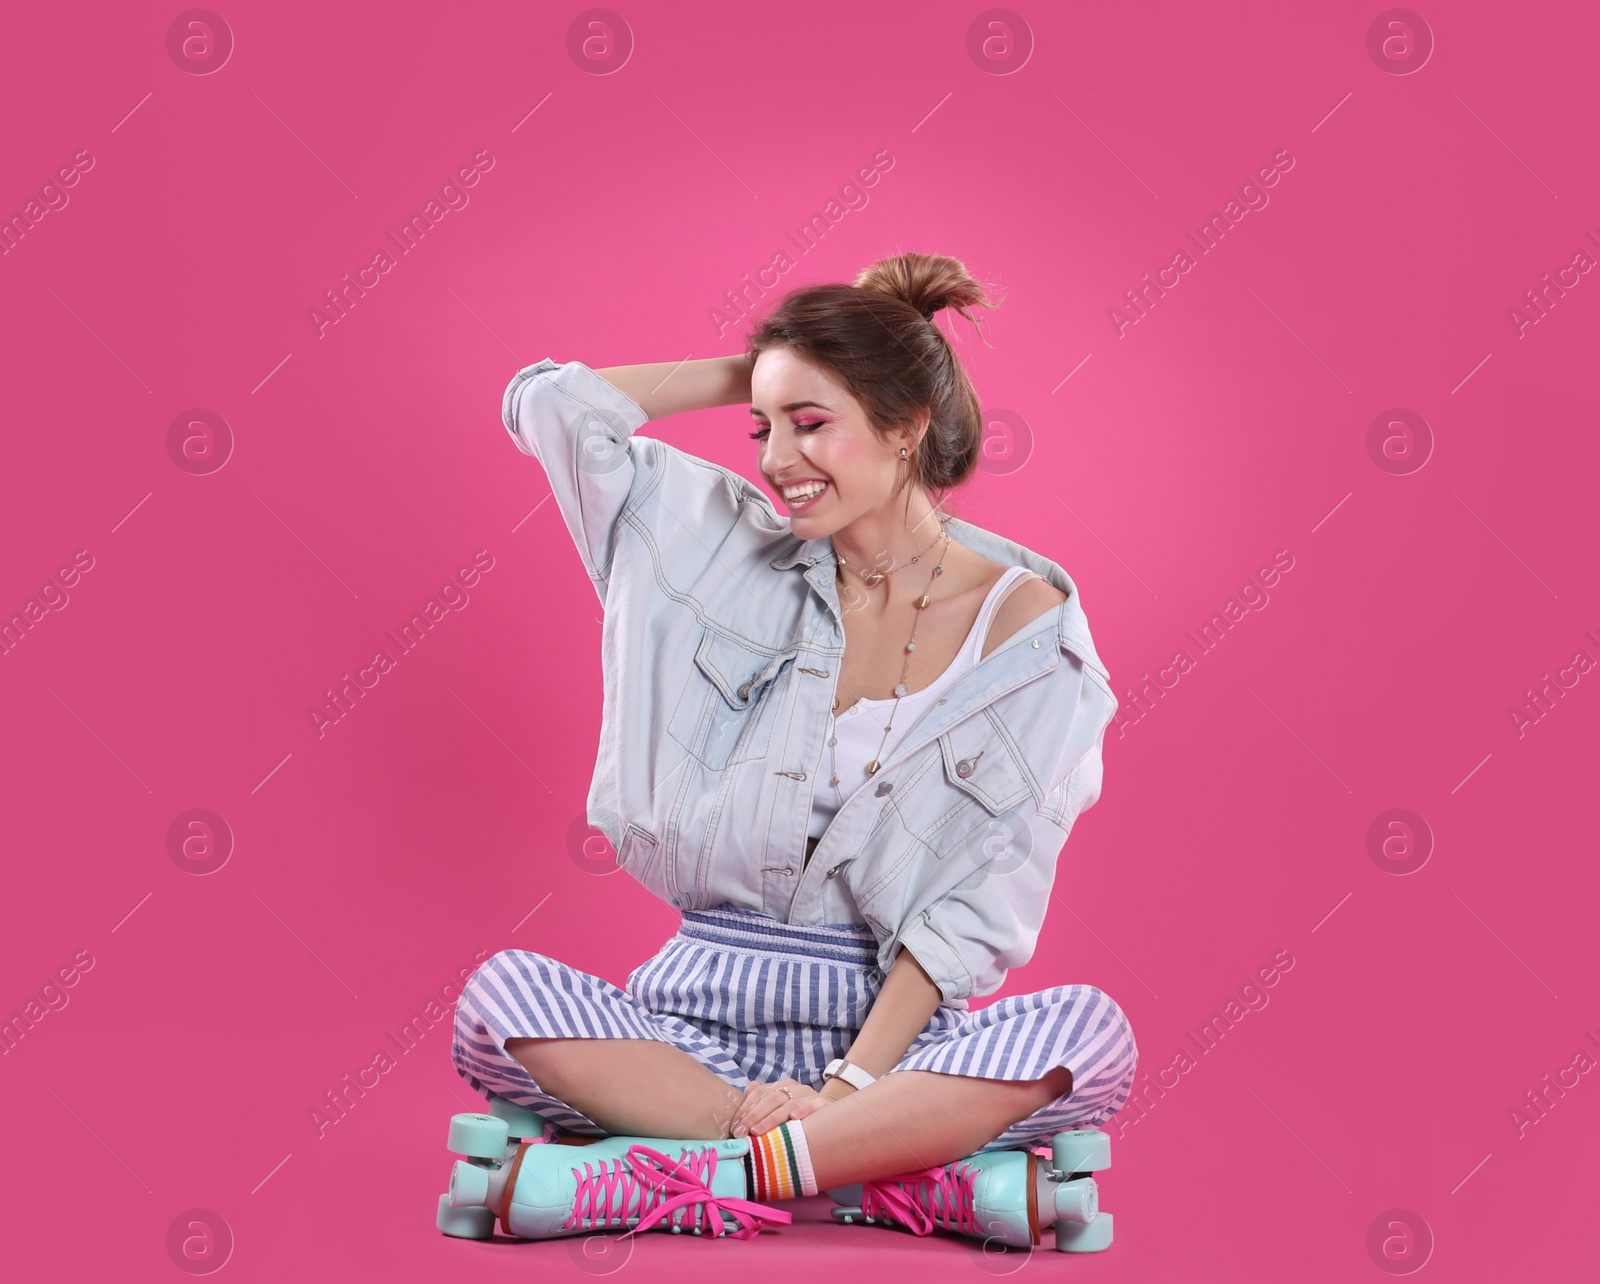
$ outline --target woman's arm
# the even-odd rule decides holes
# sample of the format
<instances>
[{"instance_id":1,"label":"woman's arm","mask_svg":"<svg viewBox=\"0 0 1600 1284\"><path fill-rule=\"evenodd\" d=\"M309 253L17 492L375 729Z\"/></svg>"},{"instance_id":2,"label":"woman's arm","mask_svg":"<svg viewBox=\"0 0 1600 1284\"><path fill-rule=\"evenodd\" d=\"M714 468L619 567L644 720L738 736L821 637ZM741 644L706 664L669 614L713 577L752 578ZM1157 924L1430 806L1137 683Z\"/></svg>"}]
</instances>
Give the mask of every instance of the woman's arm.
<instances>
[{"instance_id":1,"label":"woman's arm","mask_svg":"<svg viewBox=\"0 0 1600 1284\"><path fill-rule=\"evenodd\" d=\"M559 508L602 603L606 600L618 519L633 492L638 456L673 470L672 483L664 488L682 512L701 514L728 489L719 471L659 440L632 435L650 419L693 408L749 399L749 361L744 357L722 357L686 362L614 367L599 372L578 361L559 363L547 358L516 373L502 397L502 421L520 450L541 462ZM740 519L737 505L724 504L705 522L733 524ZM705 530L708 539L726 532Z\"/></svg>"},{"instance_id":2,"label":"woman's arm","mask_svg":"<svg viewBox=\"0 0 1600 1284\"><path fill-rule=\"evenodd\" d=\"M751 363L748 354L695 360L628 365L596 369L596 373L633 400L653 420L694 409L749 402L751 398Z\"/></svg>"},{"instance_id":3,"label":"woman's arm","mask_svg":"<svg viewBox=\"0 0 1600 1284\"><path fill-rule=\"evenodd\" d=\"M876 1077L888 1072L902 1057L942 1002L941 990L909 951L901 947L859 1032L846 1054L846 1059ZM840 1079L828 1079L820 1090L822 1096L836 1099L857 1090Z\"/></svg>"},{"instance_id":4,"label":"woman's arm","mask_svg":"<svg viewBox=\"0 0 1600 1284\"><path fill-rule=\"evenodd\" d=\"M943 1000L940 990L908 950L901 948L845 1058L878 1078L896 1066ZM750 1084L745 1098L729 1121L729 1136L760 1135L788 1119L802 1119L829 1103L857 1090L836 1077L825 1082L820 1091L786 1078L771 1084ZM786 1094L780 1085L787 1086L793 1095Z\"/></svg>"}]
</instances>

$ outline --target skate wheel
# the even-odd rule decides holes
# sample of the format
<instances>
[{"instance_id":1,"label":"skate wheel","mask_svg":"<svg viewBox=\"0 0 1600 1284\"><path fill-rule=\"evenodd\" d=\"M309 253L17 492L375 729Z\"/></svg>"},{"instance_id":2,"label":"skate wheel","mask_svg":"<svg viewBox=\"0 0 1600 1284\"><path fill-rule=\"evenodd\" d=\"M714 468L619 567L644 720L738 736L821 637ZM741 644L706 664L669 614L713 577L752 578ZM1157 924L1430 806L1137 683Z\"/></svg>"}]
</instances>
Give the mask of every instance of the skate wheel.
<instances>
[{"instance_id":1,"label":"skate wheel","mask_svg":"<svg viewBox=\"0 0 1600 1284\"><path fill-rule=\"evenodd\" d=\"M1058 1221L1085 1224L1095 1221L1098 1212L1098 1185L1092 1177L1084 1177L1056 1185L1054 1195Z\"/></svg>"},{"instance_id":2,"label":"skate wheel","mask_svg":"<svg viewBox=\"0 0 1600 1284\"><path fill-rule=\"evenodd\" d=\"M859 1206L837 1206L830 1210L830 1214L833 1220L846 1224L852 1224L859 1221L866 1221Z\"/></svg>"},{"instance_id":3,"label":"skate wheel","mask_svg":"<svg viewBox=\"0 0 1600 1284\"><path fill-rule=\"evenodd\" d=\"M1056 1134L1051 1140L1052 1162L1054 1169L1069 1176L1076 1174L1100 1171L1111 1167L1109 1135L1099 1130L1075 1130Z\"/></svg>"},{"instance_id":4,"label":"skate wheel","mask_svg":"<svg viewBox=\"0 0 1600 1284\"><path fill-rule=\"evenodd\" d=\"M1088 1224L1060 1221L1055 1225L1056 1239L1055 1249L1062 1252L1085 1253L1102 1251L1111 1246L1113 1238L1113 1215L1102 1211Z\"/></svg>"},{"instance_id":5,"label":"skate wheel","mask_svg":"<svg viewBox=\"0 0 1600 1284\"><path fill-rule=\"evenodd\" d=\"M436 1219L436 1228L448 1236L467 1239L486 1239L492 1236L495 1223L495 1215L492 1210L482 1207L454 1207L450 1202L451 1196L447 1193L440 1196Z\"/></svg>"},{"instance_id":6,"label":"skate wheel","mask_svg":"<svg viewBox=\"0 0 1600 1284\"><path fill-rule=\"evenodd\" d=\"M517 1141L527 1139L542 1140L546 1123L542 1116L527 1108L500 1097L494 1097L489 1104L488 1111L490 1116L505 1121L508 1126L510 1140Z\"/></svg>"},{"instance_id":7,"label":"skate wheel","mask_svg":"<svg viewBox=\"0 0 1600 1284\"><path fill-rule=\"evenodd\" d=\"M486 1204L489 1196L489 1170L464 1160L457 1160L453 1166L448 1197L453 1208L481 1207Z\"/></svg>"},{"instance_id":8,"label":"skate wheel","mask_svg":"<svg viewBox=\"0 0 1600 1284\"><path fill-rule=\"evenodd\" d=\"M504 1157L509 1138L509 1127L505 1120L486 1114L460 1113L451 1117L447 1146L450 1152L470 1157L498 1160Z\"/></svg>"}]
</instances>

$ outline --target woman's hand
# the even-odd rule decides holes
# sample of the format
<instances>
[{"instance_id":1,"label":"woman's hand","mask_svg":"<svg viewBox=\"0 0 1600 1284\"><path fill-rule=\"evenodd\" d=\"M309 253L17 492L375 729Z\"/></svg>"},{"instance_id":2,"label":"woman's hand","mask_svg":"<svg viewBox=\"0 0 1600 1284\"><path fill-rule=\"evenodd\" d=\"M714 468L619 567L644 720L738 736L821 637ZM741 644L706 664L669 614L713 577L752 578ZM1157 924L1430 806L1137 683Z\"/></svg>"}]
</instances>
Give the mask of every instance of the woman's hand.
<instances>
[{"instance_id":1,"label":"woman's hand","mask_svg":"<svg viewBox=\"0 0 1600 1284\"><path fill-rule=\"evenodd\" d=\"M793 1079L785 1078L772 1083L747 1085L744 1101L730 1121L730 1135L736 1138L747 1135L760 1135L789 1120L805 1118L834 1099L832 1094L826 1095Z\"/></svg>"},{"instance_id":2,"label":"woman's hand","mask_svg":"<svg viewBox=\"0 0 1600 1284\"><path fill-rule=\"evenodd\" d=\"M753 363L747 353L732 356L608 367L593 371L634 401L652 421L689 410L750 402Z\"/></svg>"}]
</instances>

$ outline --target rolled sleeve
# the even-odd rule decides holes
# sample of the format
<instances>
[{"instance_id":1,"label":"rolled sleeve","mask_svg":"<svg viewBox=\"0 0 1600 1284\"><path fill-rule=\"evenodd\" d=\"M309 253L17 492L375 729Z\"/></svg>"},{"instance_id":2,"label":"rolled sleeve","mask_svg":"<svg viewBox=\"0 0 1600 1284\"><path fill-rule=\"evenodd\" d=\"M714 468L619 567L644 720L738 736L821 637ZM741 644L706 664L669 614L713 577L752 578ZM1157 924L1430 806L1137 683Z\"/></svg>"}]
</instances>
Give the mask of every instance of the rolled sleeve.
<instances>
[{"instance_id":1,"label":"rolled sleeve","mask_svg":"<svg viewBox=\"0 0 1600 1284\"><path fill-rule=\"evenodd\" d=\"M938 986L945 1002L968 998L973 992L972 977L959 951L929 923L930 912L926 911L911 922L900 936L897 948L909 951L932 981Z\"/></svg>"},{"instance_id":2,"label":"rolled sleeve","mask_svg":"<svg viewBox=\"0 0 1600 1284\"><path fill-rule=\"evenodd\" d=\"M899 935L898 946L909 950L949 1002L988 995L1000 987L1008 971L1029 961L1033 955L1049 903L1059 857L1076 815L1099 799L1103 764L1098 744L1041 804L991 820L992 833L969 848L984 861L969 875L910 918Z\"/></svg>"},{"instance_id":3,"label":"rolled sleeve","mask_svg":"<svg viewBox=\"0 0 1600 1284\"><path fill-rule=\"evenodd\" d=\"M633 400L581 362L557 363L547 358L516 373L503 395L502 421L520 451L539 460L546 473L558 507L602 599L613 551L615 527L634 485L639 442L632 435L649 417Z\"/></svg>"}]
</instances>

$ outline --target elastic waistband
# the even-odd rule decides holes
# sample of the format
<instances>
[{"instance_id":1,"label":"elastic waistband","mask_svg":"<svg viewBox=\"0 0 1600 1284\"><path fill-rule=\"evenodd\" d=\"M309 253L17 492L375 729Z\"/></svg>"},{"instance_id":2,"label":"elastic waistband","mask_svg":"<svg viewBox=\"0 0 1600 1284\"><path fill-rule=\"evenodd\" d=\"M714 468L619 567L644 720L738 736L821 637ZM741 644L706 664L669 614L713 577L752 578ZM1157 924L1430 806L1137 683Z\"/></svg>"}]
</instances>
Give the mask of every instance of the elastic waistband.
<instances>
[{"instance_id":1,"label":"elastic waistband","mask_svg":"<svg viewBox=\"0 0 1600 1284\"><path fill-rule=\"evenodd\" d=\"M879 949L874 932L867 925L847 924L794 925L757 911L730 906L685 911L677 936L729 948L860 965L874 963Z\"/></svg>"}]
</instances>

